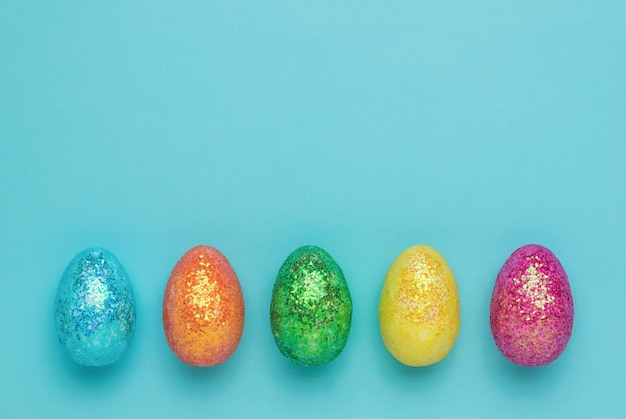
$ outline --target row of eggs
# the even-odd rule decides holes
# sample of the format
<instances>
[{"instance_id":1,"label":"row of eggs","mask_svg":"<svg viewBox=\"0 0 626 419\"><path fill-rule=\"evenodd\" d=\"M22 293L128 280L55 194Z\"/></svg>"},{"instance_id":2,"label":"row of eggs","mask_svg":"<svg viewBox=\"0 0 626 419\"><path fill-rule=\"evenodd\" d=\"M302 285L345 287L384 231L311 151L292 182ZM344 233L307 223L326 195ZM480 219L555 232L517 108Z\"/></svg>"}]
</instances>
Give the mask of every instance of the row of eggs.
<instances>
[{"instance_id":1,"label":"row of eggs","mask_svg":"<svg viewBox=\"0 0 626 419\"><path fill-rule=\"evenodd\" d=\"M532 244L517 249L507 260L497 276L491 300L490 315L491 330L497 347L506 358L521 366L539 366L551 363L563 352L571 335L573 324L573 300L566 273L555 255L545 247ZM417 245L404 250L391 265L385 277L378 308L380 330L385 346L398 361L409 366L425 366L441 361L453 347L460 328L460 302L455 278L445 259L434 249L426 245ZM240 283L231 265L221 252L209 246L197 246L186 252L174 267L165 289L162 314L164 331L169 347L183 363L203 367L223 363L236 350L243 332L245 307ZM347 341L352 321L352 302L349 288L340 266L326 251L316 246L303 246L292 252L281 266L273 287L270 308L270 324L279 351L293 362L303 365L318 365L330 362L341 353ZM76 363L87 366L105 366L122 357L134 334L136 311L132 288L125 270L113 254L103 248L89 248L77 254L67 267L59 283L55 304L55 319L61 346Z\"/></svg>"}]
</instances>

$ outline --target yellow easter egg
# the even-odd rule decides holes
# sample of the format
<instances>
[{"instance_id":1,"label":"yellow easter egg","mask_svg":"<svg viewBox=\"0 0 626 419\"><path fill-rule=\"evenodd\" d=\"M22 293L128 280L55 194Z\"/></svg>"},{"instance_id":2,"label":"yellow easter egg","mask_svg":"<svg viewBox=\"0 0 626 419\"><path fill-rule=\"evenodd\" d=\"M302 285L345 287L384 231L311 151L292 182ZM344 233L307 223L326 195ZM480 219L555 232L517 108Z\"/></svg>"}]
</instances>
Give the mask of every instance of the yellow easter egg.
<instances>
[{"instance_id":1,"label":"yellow easter egg","mask_svg":"<svg viewBox=\"0 0 626 419\"><path fill-rule=\"evenodd\" d=\"M439 362L450 352L458 335L460 324L460 303L457 286L453 273L445 260L435 249L423 244L410 247L403 251L393 263L387 272L381 294L378 311L381 334L385 345L391 354L400 362L409 366L426 366Z\"/></svg>"}]
</instances>

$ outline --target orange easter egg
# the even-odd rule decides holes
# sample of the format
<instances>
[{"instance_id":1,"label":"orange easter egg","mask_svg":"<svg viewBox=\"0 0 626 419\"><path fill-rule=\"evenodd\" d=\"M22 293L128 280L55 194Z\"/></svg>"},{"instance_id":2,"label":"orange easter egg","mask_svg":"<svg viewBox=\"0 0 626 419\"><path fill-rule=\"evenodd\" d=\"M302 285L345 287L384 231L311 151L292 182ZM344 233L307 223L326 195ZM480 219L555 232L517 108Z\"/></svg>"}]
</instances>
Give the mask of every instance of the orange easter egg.
<instances>
[{"instance_id":1,"label":"orange easter egg","mask_svg":"<svg viewBox=\"0 0 626 419\"><path fill-rule=\"evenodd\" d=\"M242 291L239 281L232 267L224 255L216 249L209 246L202 245L193 248L185 253L175 266L167 283L164 297L162 314L164 330L169 347L181 361L189 365L205 367L220 364L230 357L236 349L243 333L245 308Z\"/></svg>"}]
</instances>

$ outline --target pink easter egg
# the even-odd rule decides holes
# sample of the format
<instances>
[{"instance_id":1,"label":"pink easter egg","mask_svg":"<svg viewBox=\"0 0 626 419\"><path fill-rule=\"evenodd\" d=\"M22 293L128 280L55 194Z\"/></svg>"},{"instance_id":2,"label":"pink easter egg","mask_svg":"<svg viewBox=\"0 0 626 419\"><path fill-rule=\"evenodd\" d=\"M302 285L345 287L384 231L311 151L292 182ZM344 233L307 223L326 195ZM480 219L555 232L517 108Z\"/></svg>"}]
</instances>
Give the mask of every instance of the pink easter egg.
<instances>
[{"instance_id":1,"label":"pink easter egg","mask_svg":"<svg viewBox=\"0 0 626 419\"><path fill-rule=\"evenodd\" d=\"M541 366L549 364L559 357L566 347L572 332L574 314L573 299L567 275L558 259L551 251L541 245L529 244L518 249L509 257L498 274L493 291L490 308L490 324L495 343L502 354L513 363L523 366Z\"/></svg>"}]
</instances>

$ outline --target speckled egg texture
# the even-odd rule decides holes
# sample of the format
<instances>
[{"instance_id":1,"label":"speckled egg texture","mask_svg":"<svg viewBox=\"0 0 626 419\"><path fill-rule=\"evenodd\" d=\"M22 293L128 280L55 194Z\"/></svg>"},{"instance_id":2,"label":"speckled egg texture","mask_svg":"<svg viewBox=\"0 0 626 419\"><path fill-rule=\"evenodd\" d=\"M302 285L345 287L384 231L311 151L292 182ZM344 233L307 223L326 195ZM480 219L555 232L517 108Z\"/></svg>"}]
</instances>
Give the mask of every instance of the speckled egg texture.
<instances>
[{"instance_id":1,"label":"speckled egg texture","mask_svg":"<svg viewBox=\"0 0 626 419\"><path fill-rule=\"evenodd\" d=\"M517 249L507 260L498 274L493 291L490 308L490 324L495 343L502 354L513 363L523 366L541 366L549 364L559 357L566 347L572 333L574 314L573 300L568 278L560 262L552 252L543 246L531 244Z\"/></svg>"},{"instance_id":2,"label":"speckled egg texture","mask_svg":"<svg viewBox=\"0 0 626 419\"><path fill-rule=\"evenodd\" d=\"M60 344L73 361L84 366L105 366L113 363L121 357L129 345L134 335L136 310L134 297L130 281L126 272L115 256L104 248L88 248L77 254L69 264L62 276L57 290L54 313Z\"/></svg>"},{"instance_id":3,"label":"speckled egg texture","mask_svg":"<svg viewBox=\"0 0 626 419\"><path fill-rule=\"evenodd\" d=\"M238 279L232 267L224 255L218 250L209 246L202 245L193 248L184 254L175 266L167 283L163 304L162 317L165 334L168 344L173 352L182 362L193 366L206 367L222 363L235 352L243 333L245 309L242 290Z\"/></svg>"},{"instance_id":4,"label":"speckled egg texture","mask_svg":"<svg viewBox=\"0 0 626 419\"><path fill-rule=\"evenodd\" d=\"M277 347L283 355L295 363L308 366L325 364L335 359L344 349L350 332L352 315L352 302L350 292L342 270L335 260L322 248L315 246L302 246L290 254L281 266L273 287L270 309L271 328Z\"/></svg>"},{"instance_id":5,"label":"speckled egg texture","mask_svg":"<svg viewBox=\"0 0 626 419\"><path fill-rule=\"evenodd\" d=\"M460 329L460 301L456 281L451 269L443 257L433 248L423 244L410 247L402 252L392 264L386 275L380 297L378 309L380 330L384 344L392 355L403 364L414 367L434 364L446 357L454 345Z\"/></svg>"}]
</instances>

